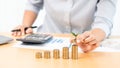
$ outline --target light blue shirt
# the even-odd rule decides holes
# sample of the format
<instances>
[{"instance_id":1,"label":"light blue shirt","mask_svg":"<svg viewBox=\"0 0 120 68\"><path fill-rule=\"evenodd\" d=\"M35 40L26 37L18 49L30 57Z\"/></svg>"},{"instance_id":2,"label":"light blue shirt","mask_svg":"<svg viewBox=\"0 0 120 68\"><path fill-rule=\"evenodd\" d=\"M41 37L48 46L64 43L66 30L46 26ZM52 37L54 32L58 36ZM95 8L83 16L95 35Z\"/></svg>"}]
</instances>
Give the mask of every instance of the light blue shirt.
<instances>
[{"instance_id":1,"label":"light blue shirt","mask_svg":"<svg viewBox=\"0 0 120 68\"><path fill-rule=\"evenodd\" d=\"M91 29L98 28L102 29L106 34L106 37L110 34L112 26L112 22L113 22L112 20L115 13L116 4L116 0L100 0L98 4L97 1L99 0L28 0L27 5L27 6L26 10L35 11L33 12L38 13L43 7L44 5L46 12L46 14L45 19L43 25L38 28L38 32L53 33L69 33L73 32L78 33L83 33L83 32Z\"/></svg>"}]
</instances>

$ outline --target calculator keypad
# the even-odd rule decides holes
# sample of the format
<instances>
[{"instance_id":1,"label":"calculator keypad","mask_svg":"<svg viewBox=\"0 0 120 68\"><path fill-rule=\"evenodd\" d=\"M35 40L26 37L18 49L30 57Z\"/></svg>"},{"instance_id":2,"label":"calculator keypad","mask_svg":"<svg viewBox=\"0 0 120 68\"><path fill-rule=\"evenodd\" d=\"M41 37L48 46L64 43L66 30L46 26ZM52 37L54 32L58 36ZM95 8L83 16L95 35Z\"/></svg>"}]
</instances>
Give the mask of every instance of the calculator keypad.
<instances>
[{"instance_id":1,"label":"calculator keypad","mask_svg":"<svg viewBox=\"0 0 120 68\"><path fill-rule=\"evenodd\" d=\"M27 36L22 39L18 39L16 40L21 41L27 43L43 43L52 38L52 35L48 34L31 34Z\"/></svg>"}]
</instances>

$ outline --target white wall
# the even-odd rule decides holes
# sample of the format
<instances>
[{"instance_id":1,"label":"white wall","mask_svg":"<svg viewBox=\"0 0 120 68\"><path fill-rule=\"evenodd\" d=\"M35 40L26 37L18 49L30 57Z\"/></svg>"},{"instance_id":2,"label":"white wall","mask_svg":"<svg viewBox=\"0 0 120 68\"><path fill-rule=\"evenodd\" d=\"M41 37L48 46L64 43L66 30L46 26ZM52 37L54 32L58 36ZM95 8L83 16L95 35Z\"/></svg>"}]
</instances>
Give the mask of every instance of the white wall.
<instances>
[{"instance_id":1,"label":"white wall","mask_svg":"<svg viewBox=\"0 0 120 68\"><path fill-rule=\"evenodd\" d=\"M118 0L117 4L117 8L116 13L114 19L113 27L112 31L112 35L120 35L120 0Z\"/></svg>"},{"instance_id":2,"label":"white wall","mask_svg":"<svg viewBox=\"0 0 120 68\"><path fill-rule=\"evenodd\" d=\"M8 32L9 30L9 33L11 29L12 29L17 25L19 25L22 21L23 14L25 5L25 1L27 0L0 0L0 32ZM114 26L112 30L112 35L120 35L120 7L119 9L120 5L120 0L118 0L117 9L116 14L114 18ZM45 11L42 11L39 16L36 22L34 25L38 25L41 23L37 23L39 20L39 22L43 22L43 17L45 13L43 12Z\"/></svg>"},{"instance_id":3,"label":"white wall","mask_svg":"<svg viewBox=\"0 0 120 68\"><path fill-rule=\"evenodd\" d=\"M25 6L25 4L27 0L0 0L0 32L9 32L18 25L21 24L24 12ZM43 18L44 14L45 14L43 10L42 10L39 15L38 18L40 18L35 21L38 22L39 20L39 23L35 23L34 25L39 25L43 22Z\"/></svg>"},{"instance_id":4,"label":"white wall","mask_svg":"<svg viewBox=\"0 0 120 68\"><path fill-rule=\"evenodd\" d=\"M14 27L15 27L15 25L20 23L22 21L23 9L24 5L24 1L22 0L0 0L0 31L6 31L4 32L9 31Z\"/></svg>"}]
</instances>

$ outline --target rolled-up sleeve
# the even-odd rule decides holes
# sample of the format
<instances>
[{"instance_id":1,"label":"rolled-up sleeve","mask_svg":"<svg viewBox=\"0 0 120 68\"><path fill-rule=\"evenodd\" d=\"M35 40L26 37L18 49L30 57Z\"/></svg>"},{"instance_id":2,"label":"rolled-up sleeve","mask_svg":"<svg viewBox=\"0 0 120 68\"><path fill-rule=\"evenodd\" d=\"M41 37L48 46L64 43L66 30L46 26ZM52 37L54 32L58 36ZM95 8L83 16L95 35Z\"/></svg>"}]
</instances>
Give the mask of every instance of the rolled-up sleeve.
<instances>
[{"instance_id":1,"label":"rolled-up sleeve","mask_svg":"<svg viewBox=\"0 0 120 68\"><path fill-rule=\"evenodd\" d=\"M115 13L116 5L117 0L100 0L98 4L97 5L97 9L95 14L94 23L92 25L92 29L96 28L100 28L101 29L106 33L106 37L108 37L110 35L111 31L111 30L113 26L112 21L113 23L113 17Z\"/></svg>"},{"instance_id":2,"label":"rolled-up sleeve","mask_svg":"<svg viewBox=\"0 0 120 68\"><path fill-rule=\"evenodd\" d=\"M38 13L40 10L41 9L43 8L43 0L27 0L26 5L26 6L25 10L35 11L33 12Z\"/></svg>"}]
</instances>

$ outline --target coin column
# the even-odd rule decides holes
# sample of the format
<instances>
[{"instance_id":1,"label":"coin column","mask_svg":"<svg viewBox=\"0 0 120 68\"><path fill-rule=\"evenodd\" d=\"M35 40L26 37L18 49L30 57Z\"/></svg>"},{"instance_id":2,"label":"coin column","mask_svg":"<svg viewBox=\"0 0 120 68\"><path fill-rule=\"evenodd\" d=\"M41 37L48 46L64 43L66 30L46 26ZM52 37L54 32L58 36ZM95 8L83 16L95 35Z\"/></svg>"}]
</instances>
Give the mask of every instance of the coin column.
<instances>
[{"instance_id":1,"label":"coin column","mask_svg":"<svg viewBox=\"0 0 120 68\"><path fill-rule=\"evenodd\" d=\"M69 59L69 48L67 47L63 47L62 54L62 58L65 59Z\"/></svg>"},{"instance_id":2,"label":"coin column","mask_svg":"<svg viewBox=\"0 0 120 68\"><path fill-rule=\"evenodd\" d=\"M41 52L37 52L35 55L35 56L37 59L42 58L42 53Z\"/></svg>"},{"instance_id":3,"label":"coin column","mask_svg":"<svg viewBox=\"0 0 120 68\"><path fill-rule=\"evenodd\" d=\"M59 49L54 49L53 52L53 58L55 59L59 59L60 57L60 53Z\"/></svg>"},{"instance_id":4,"label":"coin column","mask_svg":"<svg viewBox=\"0 0 120 68\"><path fill-rule=\"evenodd\" d=\"M74 59L78 59L78 46L74 44L73 46L72 44L72 51L71 58Z\"/></svg>"},{"instance_id":5,"label":"coin column","mask_svg":"<svg viewBox=\"0 0 120 68\"><path fill-rule=\"evenodd\" d=\"M44 51L44 58L47 59L51 58L50 55L50 51Z\"/></svg>"}]
</instances>

